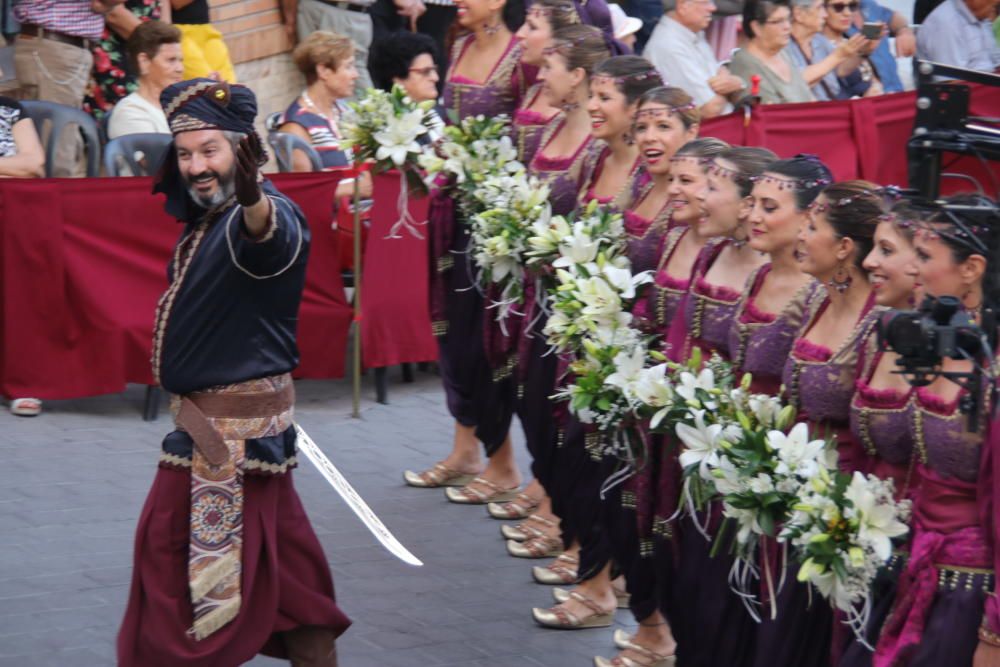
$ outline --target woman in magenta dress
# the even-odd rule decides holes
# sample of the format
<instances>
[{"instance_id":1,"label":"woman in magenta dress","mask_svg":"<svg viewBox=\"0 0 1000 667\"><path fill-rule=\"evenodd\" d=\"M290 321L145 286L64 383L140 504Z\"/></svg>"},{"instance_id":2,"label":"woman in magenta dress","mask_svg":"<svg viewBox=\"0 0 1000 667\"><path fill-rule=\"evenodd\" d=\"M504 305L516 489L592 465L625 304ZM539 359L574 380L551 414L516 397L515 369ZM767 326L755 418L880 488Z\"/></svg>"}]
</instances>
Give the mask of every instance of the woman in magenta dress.
<instances>
[{"instance_id":1,"label":"woman in magenta dress","mask_svg":"<svg viewBox=\"0 0 1000 667\"><path fill-rule=\"evenodd\" d=\"M994 593L997 527L998 424L992 410L991 386L984 387L983 406L975 423L959 409L960 400L969 393L941 376L928 385L914 390L909 430L917 455L913 473L917 481L911 523L911 554L900 579L893 608L877 642L873 663L877 666L928 667L932 665L1000 665L1000 611ZM986 329L990 348L996 350L997 336L995 314L1000 294L997 265L1000 222L995 203L978 196L958 196L951 202L978 208L957 212L931 211L928 223L919 228L915 238L919 291L929 296L956 296L975 322ZM940 367L943 372L970 372L971 362L943 358ZM990 364L990 359L978 359L980 364Z\"/></svg>"},{"instance_id":2,"label":"woman in magenta dress","mask_svg":"<svg viewBox=\"0 0 1000 667\"><path fill-rule=\"evenodd\" d=\"M571 593L561 589L553 592L561 606L569 606L566 600L577 595L593 601L603 608L609 608L625 595L623 582L617 595L612 583L610 546L601 525L601 485L614 470L612 461L603 461L595 449L596 431L569 416L564 430L563 445L556 453L555 465L561 478L567 480L566 524L575 527L575 539L563 555L548 566L532 568L535 580L544 584L579 584ZM587 110L591 119L591 134L597 139L587 160L579 194L581 208L594 200L613 211L621 212L631 199L639 167L638 152L631 137L632 121L641 94L660 85L660 79L654 67L646 60L635 56L620 56L607 59L598 65L591 78ZM629 257L637 262L632 267L633 272L642 271L641 263L653 264L660 236L666 226L662 225L657 229L629 229ZM557 376L565 383L568 363L565 359L559 366ZM540 611L543 618L560 607ZM571 558L580 560L578 566Z\"/></svg>"},{"instance_id":3,"label":"woman in magenta dress","mask_svg":"<svg viewBox=\"0 0 1000 667\"><path fill-rule=\"evenodd\" d=\"M873 247L874 231L884 210L876 185L862 181L850 181L827 186L810 207L805 226L800 230L798 247L800 267L822 285L807 302L806 313L782 373L786 401L797 409L799 420L806 421L815 437L835 437L842 470L849 472L867 467L863 452L849 429L850 408L858 362L858 344L873 327L877 314L867 274L861 264ZM828 664L831 659L833 613L828 603L818 599L803 583L786 581L773 602L777 610L776 619L765 613L758 629L754 664L759 667L776 664Z\"/></svg>"},{"instance_id":4,"label":"woman in magenta dress","mask_svg":"<svg viewBox=\"0 0 1000 667\"><path fill-rule=\"evenodd\" d=\"M914 498L919 479L914 475L915 457L914 441L910 434L915 391L896 370L899 357L892 349L880 349L877 332L873 330L860 344L858 371L851 407L851 431L871 459L871 472L881 479L893 479L897 499ZM913 240L919 222L916 213L904 203L896 206L878 225L875 232L875 246L862 265L869 274L877 305L898 310L914 309L917 286L917 260ZM893 602L898 578L909 552L907 547L895 550L889 563L877 576L872 589L872 610L866 630L867 643L874 646ZM872 667L873 651L851 635L838 663L843 667ZM836 625L834 651L839 648Z\"/></svg>"},{"instance_id":5,"label":"woman in magenta dress","mask_svg":"<svg viewBox=\"0 0 1000 667\"><path fill-rule=\"evenodd\" d=\"M439 363L449 409L456 422L452 451L447 457L422 473L406 472L403 479L410 485L424 487L463 487L446 489L450 501L471 504L512 499L521 481L508 434L512 410L512 389L494 381L484 342L484 302L470 278L476 274L470 264L468 227L460 220L449 193L444 189L432 196L430 216L431 290L431 313L440 348ZM523 19L523 0L508 0L498 3L481 0L463 0L458 12L458 23L469 32L455 41L444 89L442 106L458 120L471 115L512 116L529 82L520 63L520 46L512 31L518 29ZM479 447L480 440L489 459L483 471Z\"/></svg>"},{"instance_id":6,"label":"woman in magenta dress","mask_svg":"<svg viewBox=\"0 0 1000 667\"><path fill-rule=\"evenodd\" d=\"M548 102L564 111L546 126L539 149L529 166L529 174L549 187L552 214L567 215L575 209L581 178L593 139L585 105L589 92L589 78L597 64L609 56L610 51L600 30L592 26L572 25L556 31L539 75ZM513 557L540 558L559 555L572 540L570 527L565 523L566 509L559 506L560 498L554 456L561 433L549 397L555 392L558 356L550 352L543 330L547 320L537 300L534 277L528 277L525 290L525 321L531 328L523 332L519 345L517 413L523 427L527 447L532 456L532 472L551 502L551 513L547 517L548 503L535 515L544 519L538 533L523 542L511 539L507 540L507 550Z\"/></svg>"},{"instance_id":7,"label":"woman in magenta dress","mask_svg":"<svg viewBox=\"0 0 1000 667\"><path fill-rule=\"evenodd\" d=\"M657 440L653 439L650 444L654 457L635 474L613 490L603 503L606 510L604 521L614 560L625 579L630 611L640 626L633 636L623 630L615 630L614 641L620 653L612 659L597 656L594 663L602 667L627 665L628 661L642 665L666 665L673 659L676 643L666 618L661 614L656 581L664 569L664 564L653 549L650 526L652 513L647 509L659 459ZM642 167L632 198L624 213L627 230L663 230L664 234L652 264L654 268L672 256L680 236L680 230L666 232L671 223L670 191L672 158L681 147L698 137L700 117L691 97L680 88L658 87L647 92L640 98L633 124L634 139L639 150ZM651 328L658 309L666 319L671 317L680 298L650 285L649 293L656 294L635 304L634 313ZM639 261L643 263L644 246L632 250Z\"/></svg>"},{"instance_id":8,"label":"woman in magenta dress","mask_svg":"<svg viewBox=\"0 0 1000 667\"><path fill-rule=\"evenodd\" d=\"M705 187L699 195L704 214L696 224L697 234L712 239L701 252L692 274L690 288L684 300L683 314L673 322L684 330L679 335L673 330L674 344L682 348L680 359L687 358L696 347L706 358L713 353L728 358L730 334L748 278L766 261L766 256L747 245L751 207L749 197L754 179L777 158L769 150L736 146L710 159ZM711 551L722 520L720 507L716 503L695 519L687 515L675 523L672 538L663 548L672 542L678 553L678 561L668 586L676 620L673 629L679 639L677 655L680 664L706 666L726 664L735 667L748 664L755 631L754 623L740 599L730 591L729 574L734 562L725 544L714 558ZM676 477L660 485L661 492L655 520L666 523L675 511L680 480ZM677 461L671 460L662 470L661 475L680 473Z\"/></svg>"}]
</instances>

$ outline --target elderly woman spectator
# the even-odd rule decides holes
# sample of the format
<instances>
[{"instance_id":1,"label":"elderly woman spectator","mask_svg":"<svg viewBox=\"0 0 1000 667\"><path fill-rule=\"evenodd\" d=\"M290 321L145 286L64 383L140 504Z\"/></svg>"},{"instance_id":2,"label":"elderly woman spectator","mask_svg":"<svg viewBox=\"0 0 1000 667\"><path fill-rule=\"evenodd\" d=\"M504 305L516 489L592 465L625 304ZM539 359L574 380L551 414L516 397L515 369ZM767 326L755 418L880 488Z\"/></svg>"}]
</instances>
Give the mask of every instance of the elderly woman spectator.
<instances>
[{"instance_id":1,"label":"elderly woman spectator","mask_svg":"<svg viewBox=\"0 0 1000 667\"><path fill-rule=\"evenodd\" d=\"M394 84L400 85L411 99L418 102L437 99L438 95L437 85L440 78L436 62L436 44L432 38L423 34L400 30L372 43L369 56L369 71L376 86L384 90L390 90Z\"/></svg>"},{"instance_id":2,"label":"elderly woman spectator","mask_svg":"<svg viewBox=\"0 0 1000 667\"><path fill-rule=\"evenodd\" d=\"M181 47L181 31L174 26L157 21L148 21L136 26L127 42L127 52L130 65L138 75L138 89L121 100L113 109L108 127L108 138L114 139L120 136L139 133L151 133L170 134L170 129L160 103L160 95L164 88L182 80L184 71Z\"/></svg>"},{"instance_id":3,"label":"elderly woman spectator","mask_svg":"<svg viewBox=\"0 0 1000 667\"><path fill-rule=\"evenodd\" d=\"M851 39L855 32L854 22L855 16L860 7L858 0L828 0L826 4L827 14L822 33L835 47ZM882 95L885 91L877 73L869 58L878 46L881 39L877 40L867 39L859 54L861 58L857 71L861 81L856 81L850 85L850 93L846 97Z\"/></svg>"},{"instance_id":4,"label":"elderly woman spectator","mask_svg":"<svg viewBox=\"0 0 1000 667\"><path fill-rule=\"evenodd\" d=\"M278 130L298 136L311 144L318 154L325 170L349 166L353 159L349 150L341 147L342 137L340 122L343 110L343 100L353 96L355 83L359 76L355 61L355 48L350 38L327 31L316 31L300 42L293 52L293 60L306 79L306 88L290 105L277 121ZM292 159L293 171L312 171L312 166L308 158L299 151L294 151ZM345 180L338 185L336 195L338 199L353 194L353 181ZM371 197L371 179L363 173L360 185L361 196Z\"/></svg>"},{"instance_id":5,"label":"elderly woman spectator","mask_svg":"<svg viewBox=\"0 0 1000 667\"><path fill-rule=\"evenodd\" d=\"M861 62L860 53L868 42L862 35L857 34L835 46L830 40L821 33L826 21L827 11L823 0L792 0L792 40L786 49L794 64L800 69L816 100L822 101L847 99L856 94L854 87L862 83L859 67Z\"/></svg>"},{"instance_id":6,"label":"elderly woman spectator","mask_svg":"<svg viewBox=\"0 0 1000 667\"><path fill-rule=\"evenodd\" d=\"M800 71L795 65L786 50L791 38L791 10L786 0L748 0L745 6L743 18L743 29L749 40L745 47L734 54L730 67L733 73L748 82L756 75L760 78L759 95L762 104L810 102L813 97Z\"/></svg>"}]
</instances>

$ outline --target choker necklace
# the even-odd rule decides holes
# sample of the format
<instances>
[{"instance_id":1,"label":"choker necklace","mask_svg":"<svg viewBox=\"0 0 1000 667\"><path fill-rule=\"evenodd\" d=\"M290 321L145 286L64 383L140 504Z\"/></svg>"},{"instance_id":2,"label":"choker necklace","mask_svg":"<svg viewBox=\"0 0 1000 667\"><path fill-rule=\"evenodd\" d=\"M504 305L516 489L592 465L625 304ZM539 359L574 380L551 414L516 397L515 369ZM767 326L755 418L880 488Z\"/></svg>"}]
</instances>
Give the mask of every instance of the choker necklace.
<instances>
[{"instance_id":1,"label":"choker necklace","mask_svg":"<svg viewBox=\"0 0 1000 667\"><path fill-rule=\"evenodd\" d=\"M321 112L320 108L315 104L309 95L307 90L303 90L301 95L302 99L306 102L306 105L314 109L318 112ZM330 110L330 118L336 121L340 114L336 112L336 105L334 104Z\"/></svg>"}]
</instances>

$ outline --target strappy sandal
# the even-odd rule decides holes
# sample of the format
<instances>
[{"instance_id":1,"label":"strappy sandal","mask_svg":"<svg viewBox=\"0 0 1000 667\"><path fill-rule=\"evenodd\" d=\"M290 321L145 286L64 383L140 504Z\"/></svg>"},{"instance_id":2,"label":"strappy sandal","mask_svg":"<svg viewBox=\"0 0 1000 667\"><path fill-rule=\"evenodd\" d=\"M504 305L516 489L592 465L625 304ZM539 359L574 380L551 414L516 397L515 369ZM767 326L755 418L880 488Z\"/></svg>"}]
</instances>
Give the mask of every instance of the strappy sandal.
<instances>
[{"instance_id":1,"label":"strappy sandal","mask_svg":"<svg viewBox=\"0 0 1000 667\"><path fill-rule=\"evenodd\" d=\"M537 566L532 568L533 579L538 583L547 585L570 584L576 583L578 579L578 558L564 554L560 554L555 561L544 567ZM567 598L572 594L567 593Z\"/></svg>"},{"instance_id":2,"label":"strappy sandal","mask_svg":"<svg viewBox=\"0 0 1000 667\"><path fill-rule=\"evenodd\" d=\"M9 407L11 414L23 417L34 417L39 415L42 410L42 400L35 398L17 398L12 400Z\"/></svg>"},{"instance_id":3,"label":"strappy sandal","mask_svg":"<svg viewBox=\"0 0 1000 667\"><path fill-rule=\"evenodd\" d=\"M532 614L535 621L542 626L557 629L576 629L608 627L612 624L614 617L614 609L610 610L603 609L590 598L573 590L570 595L571 599L579 602L589 609L591 613L583 616L578 616L560 606L548 609L534 608Z\"/></svg>"},{"instance_id":4,"label":"strappy sandal","mask_svg":"<svg viewBox=\"0 0 1000 667\"><path fill-rule=\"evenodd\" d=\"M521 558L538 559L551 557L559 555L563 549L563 543L560 537L542 536L530 539L522 543L511 540L507 541L507 550L510 555Z\"/></svg>"},{"instance_id":5,"label":"strappy sandal","mask_svg":"<svg viewBox=\"0 0 1000 667\"><path fill-rule=\"evenodd\" d=\"M622 629L616 629L613 634L613 644L621 651L632 648L636 648L640 646L632 641L633 637L629 633Z\"/></svg>"},{"instance_id":6,"label":"strappy sandal","mask_svg":"<svg viewBox=\"0 0 1000 667\"><path fill-rule=\"evenodd\" d=\"M544 529L529 525L531 523L538 523L546 527L557 527L555 522L537 515L529 515L526 520L513 526L505 524L500 527L500 532L504 538L521 542L537 537L543 536L547 534Z\"/></svg>"},{"instance_id":7,"label":"strappy sandal","mask_svg":"<svg viewBox=\"0 0 1000 667\"><path fill-rule=\"evenodd\" d=\"M619 629L614 632L614 642L617 648L621 649L630 648L637 645L632 644L630 635L623 630ZM566 589L557 587L552 590L553 596L556 602L560 603L564 602L570 598L571 591ZM618 609L629 609L629 598L628 594L614 589Z\"/></svg>"},{"instance_id":8,"label":"strappy sandal","mask_svg":"<svg viewBox=\"0 0 1000 667\"><path fill-rule=\"evenodd\" d=\"M656 653L638 645L634 644L610 660L599 656L594 658L594 667L676 667L676 655L665 655ZM627 651L632 652L637 658L628 657L623 654Z\"/></svg>"},{"instance_id":9,"label":"strappy sandal","mask_svg":"<svg viewBox=\"0 0 1000 667\"><path fill-rule=\"evenodd\" d=\"M420 488L459 487L467 485L475 478L474 474L463 473L438 462L429 469L421 472L415 472L408 470L403 473L403 479L407 485Z\"/></svg>"},{"instance_id":10,"label":"strappy sandal","mask_svg":"<svg viewBox=\"0 0 1000 667\"><path fill-rule=\"evenodd\" d=\"M445 496L451 502L459 504L481 505L493 502L504 502L514 499L518 494L518 487L506 489L492 482L481 477L476 477L460 488L445 488ZM473 483L488 488L489 492L472 487Z\"/></svg>"},{"instance_id":11,"label":"strappy sandal","mask_svg":"<svg viewBox=\"0 0 1000 667\"><path fill-rule=\"evenodd\" d=\"M494 518L503 520L520 519L524 519L541 504L541 499L536 499L522 492L517 494L514 500L504 503L489 503L487 507L489 515Z\"/></svg>"}]
</instances>

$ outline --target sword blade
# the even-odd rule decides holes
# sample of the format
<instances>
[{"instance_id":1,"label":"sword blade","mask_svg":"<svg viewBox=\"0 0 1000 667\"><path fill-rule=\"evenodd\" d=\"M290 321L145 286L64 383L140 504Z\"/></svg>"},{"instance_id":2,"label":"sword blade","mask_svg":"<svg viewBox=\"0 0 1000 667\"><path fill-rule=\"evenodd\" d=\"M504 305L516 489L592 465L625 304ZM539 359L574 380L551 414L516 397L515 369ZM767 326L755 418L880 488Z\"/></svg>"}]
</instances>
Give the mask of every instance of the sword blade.
<instances>
[{"instance_id":1,"label":"sword blade","mask_svg":"<svg viewBox=\"0 0 1000 667\"><path fill-rule=\"evenodd\" d=\"M409 565L422 566L422 562L398 541L329 459L324 454L301 426L295 424L298 441L298 448L317 469L382 545L392 554Z\"/></svg>"}]
</instances>

